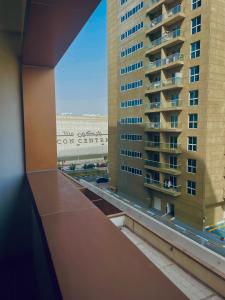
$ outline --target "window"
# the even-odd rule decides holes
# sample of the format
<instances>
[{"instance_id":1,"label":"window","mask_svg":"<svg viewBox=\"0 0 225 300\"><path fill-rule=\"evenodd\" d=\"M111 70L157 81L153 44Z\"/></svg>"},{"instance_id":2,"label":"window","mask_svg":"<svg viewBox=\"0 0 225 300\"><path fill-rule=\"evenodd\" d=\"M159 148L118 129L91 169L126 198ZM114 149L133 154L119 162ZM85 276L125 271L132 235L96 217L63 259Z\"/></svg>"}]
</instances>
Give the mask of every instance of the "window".
<instances>
[{"instance_id":1,"label":"window","mask_svg":"<svg viewBox=\"0 0 225 300\"><path fill-rule=\"evenodd\" d=\"M130 100L122 101L120 104L120 108L126 108L140 106L143 104L143 100L141 99L133 99L135 100Z\"/></svg>"},{"instance_id":2,"label":"window","mask_svg":"<svg viewBox=\"0 0 225 300\"><path fill-rule=\"evenodd\" d=\"M154 134L156 135L153 135L150 142L150 146L158 148L160 147L160 135L158 134Z\"/></svg>"},{"instance_id":3,"label":"window","mask_svg":"<svg viewBox=\"0 0 225 300\"><path fill-rule=\"evenodd\" d=\"M177 156L170 156L169 158L169 162L170 168L178 169L176 168L178 167L177 160Z\"/></svg>"},{"instance_id":4,"label":"window","mask_svg":"<svg viewBox=\"0 0 225 300\"><path fill-rule=\"evenodd\" d=\"M129 133L122 133L120 137L121 140L132 141L142 141L142 135L140 135Z\"/></svg>"},{"instance_id":5,"label":"window","mask_svg":"<svg viewBox=\"0 0 225 300\"><path fill-rule=\"evenodd\" d=\"M189 102L190 106L197 106L199 101L199 91L197 90L193 90L189 92Z\"/></svg>"},{"instance_id":6,"label":"window","mask_svg":"<svg viewBox=\"0 0 225 300\"><path fill-rule=\"evenodd\" d=\"M177 178L174 176L170 176L169 178L169 182L170 181L172 186L174 189L178 189L177 182Z\"/></svg>"},{"instance_id":7,"label":"window","mask_svg":"<svg viewBox=\"0 0 225 300\"><path fill-rule=\"evenodd\" d=\"M125 4L125 2L126 4L128 0L120 0L120 2L121 6Z\"/></svg>"},{"instance_id":8,"label":"window","mask_svg":"<svg viewBox=\"0 0 225 300\"><path fill-rule=\"evenodd\" d=\"M120 152L121 155L131 157L138 158L142 158L142 153L140 152L129 150L125 149L121 149Z\"/></svg>"},{"instance_id":9,"label":"window","mask_svg":"<svg viewBox=\"0 0 225 300\"><path fill-rule=\"evenodd\" d=\"M188 159L187 162L187 172L190 173L196 173L196 171L197 163L195 159Z\"/></svg>"},{"instance_id":10,"label":"window","mask_svg":"<svg viewBox=\"0 0 225 300\"><path fill-rule=\"evenodd\" d=\"M144 23L142 22L134 26L120 35L120 39L121 41L129 37L134 34L138 31L144 27Z\"/></svg>"},{"instance_id":11,"label":"window","mask_svg":"<svg viewBox=\"0 0 225 300\"><path fill-rule=\"evenodd\" d=\"M130 47L125 49L120 52L121 59L122 58L128 56L133 53L136 52L144 47L144 43L142 42L135 44L131 46Z\"/></svg>"},{"instance_id":12,"label":"window","mask_svg":"<svg viewBox=\"0 0 225 300\"><path fill-rule=\"evenodd\" d=\"M143 61L139 61L139 62L133 64L122 68L120 70L120 74L122 75L126 75L124 74L130 73L137 70L142 68L143 66Z\"/></svg>"},{"instance_id":13,"label":"window","mask_svg":"<svg viewBox=\"0 0 225 300\"><path fill-rule=\"evenodd\" d=\"M132 89L136 89L142 87L143 85L143 80L137 80L139 81L131 82L123 85L122 84L120 88L121 92L124 92Z\"/></svg>"},{"instance_id":14,"label":"window","mask_svg":"<svg viewBox=\"0 0 225 300\"><path fill-rule=\"evenodd\" d=\"M192 35L193 35L201 31L201 16L197 16L199 17L196 17L192 19L192 24L191 22L192 26L192 30L191 28Z\"/></svg>"},{"instance_id":15,"label":"window","mask_svg":"<svg viewBox=\"0 0 225 300\"><path fill-rule=\"evenodd\" d=\"M191 59L194 59L199 57L200 55L200 41L197 41L191 44Z\"/></svg>"},{"instance_id":16,"label":"window","mask_svg":"<svg viewBox=\"0 0 225 300\"><path fill-rule=\"evenodd\" d=\"M188 151L197 151L197 137L193 136L189 136L191 137L188 137Z\"/></svg>"},{"instance_id":17,"label":"window","mask_svg":"<svg viewBox=\"0 0 225 300\"><path fill-rule=\"evenodd\" d=\"M192 196L196 195L196 182L188 180L187 183L187 194L192 195Z\"/></svg>"},{"instance_id":18,"label":"window","mask_svg":"<svg viewBox=\"0 0 225 300\"><path fill-rule=\"evenodd\" d=\"M121 15L120 21L121 19L121 23L125 21L129 18L131 17L138 12L144 7L144 3L143 1L136 6L127 12L122 17Z\"/></svg>"},{"instance_id":19,"label":"window","mask_svg":"<svg viewBox=\"0 0 225 300\"><path fill-rule=\"evenodd\" d=\"M177 128L178 126L178 115L171 115L170 119L171 121L171 128Z\"/></svg>"},{"instance_id":20,"label":"window","mask_svg":"<svg viewBox=\"0 0 225 300\"><path fill-rule=\"evenodd\" d=\"M129 124L138 124L142 123L143 120L142 117L124 117L126 118L121 118L120 120L120 124L124 125Z\"/></svg>"},{"instance_id":21,"label":"window","mask_svg":"<svg viewBox=\"0 0 225 300\"><path fill-rule=\"evenodd\" d=\"M198 128L198 114L194 113L196 114L189 114L189 127L190 129L194 129Z\"/></svg>"},{"instance_id":22,"label":"window","mask_svg":"<svg viewBox=\"0 0 225 300\"><path fill-rule=\"evenodd\" d=\"M177 140L178 140L177 136L170 136L169 139L169 144L171 149L177 149L178 145Z\"/></svg>"},{"instance_id":23,"label":"window","mask_svg":"<svg viewBox=\"0 0 225 300\"><path fill-rule=\"evenodd\" d=\"M192 10L194 10L201 6L201 0L192 0Z\"/></svg>"},{"instance_id":24,"label":"window","mask_svg":"<svg viewBox=\"0 0 225 300\"><path fill-rule=\"evenodd\" d=\"M121 170L132 174L142 176L142 170L140 169L135 168L125 165L121 165Z\"/></svg>"},{"instance_id":25,"label":"window","mask_svg":"<svg viewBox=\"0 0 225 300\"><path fill-rule=\"evenodd\" d=\"M190 82L193 83L199 81L200 77L199 75L200 71L200 67L198 66L193 66L195 67L191 67L190 70Z\"/></svg>"}]
</instances>

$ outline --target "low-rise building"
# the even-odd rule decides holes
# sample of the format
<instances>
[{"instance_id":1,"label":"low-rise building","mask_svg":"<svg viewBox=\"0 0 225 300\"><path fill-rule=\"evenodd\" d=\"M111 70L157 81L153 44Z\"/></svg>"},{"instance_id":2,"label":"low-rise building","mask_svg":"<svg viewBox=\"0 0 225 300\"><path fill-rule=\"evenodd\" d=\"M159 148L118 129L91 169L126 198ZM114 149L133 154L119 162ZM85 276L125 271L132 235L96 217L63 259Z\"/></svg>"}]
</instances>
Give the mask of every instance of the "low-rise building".
<instances>
[{"instance_id":1,"label":"low-rise building","mask_svg":"<svg viewBox=\"0 0 225 300\"><path fill-rule=\"evenodd\" d=\"M79 116L71 115L57 115L57 152L58 160L79 160L95 158L102 158L107 157L108 153L108 120L106 116L86 115Z\"/></svg>"}]
</instances>

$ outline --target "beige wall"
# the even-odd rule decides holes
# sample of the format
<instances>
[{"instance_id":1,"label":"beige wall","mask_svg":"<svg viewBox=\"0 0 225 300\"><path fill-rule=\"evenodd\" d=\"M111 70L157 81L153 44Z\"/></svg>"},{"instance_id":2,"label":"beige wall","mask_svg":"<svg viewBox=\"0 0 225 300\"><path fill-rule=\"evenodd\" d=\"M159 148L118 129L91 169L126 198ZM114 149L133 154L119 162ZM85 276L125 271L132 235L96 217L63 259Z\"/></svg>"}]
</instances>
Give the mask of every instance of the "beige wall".
<instances>
[{"instance_id":1,"label":"beige wall","mask_svg":"<svg viewBox=\"0 0 225 300\"><path fill-rule=\"evenodd\" d=\"M109 118L111 118L109 137L110 143L109 148L110 174L112 181L112 185L117 187L118 191L130 197L144 201L148 205L153 205L151 200L155 197L162 199L162 212L166 213L166 203L175 204L175 216L180 220L202 230L206 225L211 225L223 219L224 207L223 191L224 185L224 158L225 132L224 97L225 55L223 50L225 46L225 35L223 31L225 19L225 3L221 1L214 1L206 0L202 2L202 6L195 10L191 10L191 0L175 1L169 6L169 1L160 1L163 10L155 9L155 17L161 13L165 14L166 10L182 2L182 13L179 21L175 21L173 25L180 25L183 33L182 37L175 47L161 47L156 53L162 58L177 47L180 47L180 51L184 56L184 63L169 70L164 68L156 73L145 77L145 71L149 64L149 56L145 56L149 42L149 36L145 37L145 33L150 29L150 23L149 16L146 17L146 8L150 2L145 1L146 7L123 23L119 23L119 17L136 5L139 1L131 1L121 8L118 1L116 9L115 1L109 0L109 55ZM152 151L144 151L144 143L119 141L120 132L142 133L145 140L150 140L149 134L144 134L144 125L117 125L121 117L134 116L142 116L145 122L151 121L153 111L145 113L150 100L145 94L145 88L135 90L120 94L119 88L121 83L126 83L145 78L145 84L149 85L149 78L153 79L160 75L162 80L170 77L172 72L182 72L183 87L176 90L180 92L181 109L176 111L160 111L160 121L164 123L169 121L171 115L176 113L179 117L179 124L178 141L181 145L182 153L177 156L182 174L177 176L177 184L181 186L181 196L176 198L154 190L144 188L143 183L145 179L120 171L121 162L131 166L143 169L143 178L148 171L144 169L143 161L118 155L121 148L143 152L143 158L149 158ZM121 60L119 56L120 50L144 40L146 48ZM145 23L145 28L124 41L120 42L119 37L121 33L142 21L143 19ZM120 68L141 60L145 61L145 68L123 76L119 74ZM118 108L121 100L144 98L144 105L140 107L125 109ZM195 59L190 59L190 43L201 40L201 56ZM189 83L189 73L190 67L200 65L200 81L195 83ZM200 32L194 35L191 34L191 20L200 15L202 19ZM187 136L196 136L198 140L198 151L194 152L187 150ZM194 107L189 106L189 90L199 90L199 105ZM189 113L198 113L198 129L188 129L188 123ZM187 159L197 159L197 174L187 173ZM197 185L197 192L196 196L187 195L187 180L195 181ZM160 162L168 162L170 153L160 152ZM160 131L160 141L168 142L169 132ZM164 103L175 90L168 92L161 92L161 99ZM162 35L166 31L171 29L171 24L165 24L158 28ZM160 172L162 183L166 172Z\"/></svg>"}]
</instances>

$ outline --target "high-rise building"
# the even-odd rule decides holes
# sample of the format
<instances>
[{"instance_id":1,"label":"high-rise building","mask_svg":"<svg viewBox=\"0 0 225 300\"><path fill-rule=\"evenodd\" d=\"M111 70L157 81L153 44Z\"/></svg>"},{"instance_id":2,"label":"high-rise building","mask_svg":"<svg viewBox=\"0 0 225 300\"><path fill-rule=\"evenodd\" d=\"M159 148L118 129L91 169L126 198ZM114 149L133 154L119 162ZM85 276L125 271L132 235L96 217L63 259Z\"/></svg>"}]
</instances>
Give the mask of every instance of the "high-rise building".
<instances>
[{"instance_id":1,"label":"high-rise building","mask_svg":"<svg viewBox=\"0 0 225 300\"><path fill-rule=\"evenodd\" d=\"M151 207L172 215L177 219L200 229L224 220L224 170L225 122L225 2L208 0L108 0L109 76L109 155L111 187L117 192L146 203Z\"/></svg>"}]
</instances>

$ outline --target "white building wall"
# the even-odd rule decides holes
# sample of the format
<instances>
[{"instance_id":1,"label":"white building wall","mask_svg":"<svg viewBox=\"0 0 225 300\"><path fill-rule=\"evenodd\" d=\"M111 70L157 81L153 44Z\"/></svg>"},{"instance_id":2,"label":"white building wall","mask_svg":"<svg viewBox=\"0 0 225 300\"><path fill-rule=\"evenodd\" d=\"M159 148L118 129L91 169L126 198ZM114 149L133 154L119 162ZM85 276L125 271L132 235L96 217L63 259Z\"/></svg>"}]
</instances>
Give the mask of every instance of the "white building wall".
<instances>
[{"instance_id":1,"label":"white building wall","mask_svg":"<svg viewBox=\"0 0 225 300\"><path fill-rule=\"evenodd\" d=\"M91 116L67 116L57 115L57 151L58 159L73 158L79 159L79 157L87 156L87 157L99 155L99 156L108 154L108 121L107 117Z\"/></svg>"}]
</instances>

